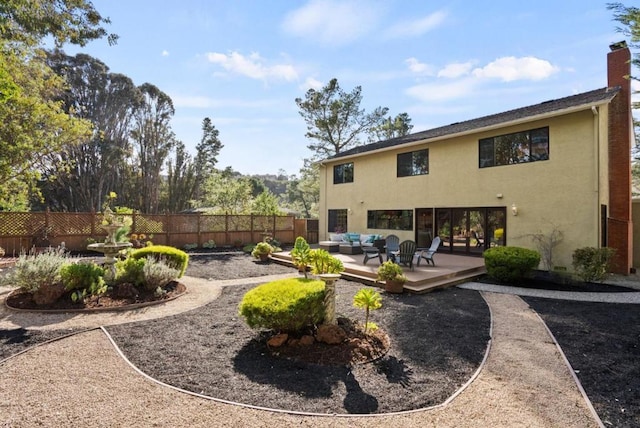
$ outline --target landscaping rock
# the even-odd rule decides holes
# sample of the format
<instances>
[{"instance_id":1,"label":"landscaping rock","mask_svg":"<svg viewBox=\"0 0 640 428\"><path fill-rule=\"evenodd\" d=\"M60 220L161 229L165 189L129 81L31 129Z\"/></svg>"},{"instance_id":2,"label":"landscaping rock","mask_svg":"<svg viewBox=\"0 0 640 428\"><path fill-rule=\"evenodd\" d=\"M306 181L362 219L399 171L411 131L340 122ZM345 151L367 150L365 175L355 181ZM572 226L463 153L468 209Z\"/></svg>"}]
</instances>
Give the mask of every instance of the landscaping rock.
<instances>
[{"instance_id":1,"label":"landscaping rock","mask_svg":"<svg viewBox=\"0 0 640 428\"><path fill-rule=\"evenodd\" d=\"M115 298L122 298L127 299L131 298L135 299L139 296L139 292L137 288L133 284L129 283L120 283L122 284L117 284L113 286L112 295Z\"/></svg>"},{"instance_id":2,"label":"landscaping rock","mask_svg":"<svg viewBox=\"0 0 640 428\"><path fill-rule=\"evenodd\" d=\"M316 334L316 341L332 345L341 343L345 340L347 336L344 330L340 326L328 324L324 324L319 326Z\"/></svg>"},{"instance_id":3,"label":"landscaping rock","mask_svg":"<svg viewBox=\"0 0 640 428\"><path fill-rule=\"evenodd\" d=\"M298 343L303 346L308 346L312 345L315 341L314 337L310 335L303 335Z\"/></svg>"},{"instance_id":4,"label":"landscaping rock","mask_svg":"<svg viewBox=\"0 0 640 428\"><path fill-rule=\"evenodd\" d=\"M273 347L279 347L286 343L288 339L288 334L284 333L281 333L270 338L267 342L268 346Z\"/></svg>"},{"instance_id":5,"label":"landscaping rock","mask_svg":"<svg viewBox=\"0 0 640 428\"><path fill-rule=\"evenodd\" d=\"M36 292L33 293L33 301L38 305L50 305L52 304L62 297L65 292L64 286L60 283L51 284L41 285Z\"/></svg>"}]
</instances>

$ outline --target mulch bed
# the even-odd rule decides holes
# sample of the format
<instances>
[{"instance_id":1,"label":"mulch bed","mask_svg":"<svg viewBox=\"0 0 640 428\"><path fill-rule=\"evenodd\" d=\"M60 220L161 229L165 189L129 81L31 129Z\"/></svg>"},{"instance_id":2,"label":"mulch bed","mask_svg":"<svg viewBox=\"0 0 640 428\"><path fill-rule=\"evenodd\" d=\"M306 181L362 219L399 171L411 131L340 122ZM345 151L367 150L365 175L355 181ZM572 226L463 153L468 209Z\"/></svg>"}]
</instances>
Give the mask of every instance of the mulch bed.
<instances>
[{"instance_id":1,"label":"mulch bed","mask_svg":"<svg viewBox=\"0 0 640 428\"><path fill-rule=\"evenodd\" d=\"M74 302L71 298L70 293L67 293L55 302L49 305L44 308L34 302L32 293L16 290L7 296L6 301L6 305L14 309L50 311L67 311L71 310L75 311L86 310L116 310L125 309L129 307L158 303L177 297L186 291L185 285L176 281L172 281L163 288L164 294L158 297L153 290L141 290L131 285L130 288L136 290L136 295L129 297L121 297L108 293L99 297L92 297Z\"/></svg>"},{"instance_id":2,"label":"mulch bed","mask_svg":"<svg viewBox=\"0 0 640 428\"><path fill-rule=\"evenodd\" d=\"M488 307L478 292L454 288L423 295L383 295L383 307L371 313L371 320L388 334L392 346L385 356L371 363L348 366L321 365L274 356L265 345L269 332L251 330L238 315L238 304L251 285L226 286L220 298L210 304L187 313L161 319L108 327L109 332L130 360L143 371L164 382L191 391L226 400L264 407L304 412L331 414L360 414L393 412L426 407L442 403L472 376L484 356L489 338L489 316ZM341 280L337 284L337 314L362 323L365 311L352 307L352 299L362 284Z\"/></svg>"},{"instance_id":3,"label":"mulch bed","mask_svg":"<svg viewBox=\"0 0 640 428\"><path fill-rule=\"evenodd\" d=\"M558 341L605 426L610 427L640 427L640 305L581 302L528 297L522 297L541 316Z\"/></svg>"}]
</instances>

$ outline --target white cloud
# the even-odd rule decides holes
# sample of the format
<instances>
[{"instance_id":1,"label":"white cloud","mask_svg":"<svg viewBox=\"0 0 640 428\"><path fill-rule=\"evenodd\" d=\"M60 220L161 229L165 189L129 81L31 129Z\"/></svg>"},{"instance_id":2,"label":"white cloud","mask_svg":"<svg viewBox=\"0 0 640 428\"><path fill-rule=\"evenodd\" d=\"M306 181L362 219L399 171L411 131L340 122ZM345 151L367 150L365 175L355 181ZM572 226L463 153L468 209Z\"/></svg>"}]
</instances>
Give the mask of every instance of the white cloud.
<instances>
[{"instance_id":1,"label":"white cloud","mask_svg":"<svg viewBox=\"0 0 640 428\"><path fill-rule=\"evenodd\" d=\"M461 98L470 95L474 87L475 82L471 79L464 79L458 81L444 84L440 83L433 83L416 85L407 89L406 94L419 100L424 102L443 101Z\"/></svg>"},{"instance_id":2,"label":"white cloud","mask_svg":"<svg viewBox=\"0 0 640 428\"><path fill-rule=\"evenodd\" d=\"M397 23L385 31L385 37L390 38L403 38L420 36L442 24L447 16L447 13L443 11L438 11L422 18L409 21L403 21Z\"/></svg>"},{"instance_id":3,"label":"white cloud","mask_svg":"<svg viewBox=\"0 0 640 428\"><path fill-rule=\"evenodd\" d=\"M257 53L253 53L249 56L245 56L237 52L233 52L226 54L214 52L206 53L207 60L211 63L219 65L230 72L242 75L258 80L283 80L290 81L298 79L298 73L294 66L289 64L281 64L269 65L266 60Z\"/></svg>"},{"instance_id":4,"label":"white cloud","mask_svg":"<svg viewBox=\"0 0 640 428\"><path fill-rule=\"evenodd\" d=\"M447 65L437 73L437 77L453 78L457 78L466 75L468 75L471 70L473 66L473 62L468 62L464 63L452 63Z\"/></svg>"},{"instance_id":5,"label":"white cloud","mask_svg":"<svg viewBox=\"0 0 640 428\"><path fill-rule=\"evenodd\" d=\"M433 75L433 67L428 64L422 63L417 59L412 57L405 60L406 65L407 64L410 71L416 74L429 75Z\"/></svg>"},{"instance_id":6,"label":"white cloud","mask_svg":"<svg viewBox=\"0 0 640 428\"><path fill-rule=\"evenodd\" d=\"M368 34L376 25L383 15L372 3L360 0L341 1L337 0L312 0L305 5L287 14L282 24L283 31L294 36L313 40L325 45L346 45Z\"/></svg>"},{"instance_id":7,"label":"white cloud","mask_svg":"<svg viewBox=\"0 0 640 428\"><path fill-rule=\"evenodd\" d=\"M165 57L169 56L170 55L169 51L165 50L164 49L161 53L162 56Z\"/></svg>"},{"instance_id":8,"label":"white cloud","mask_svg":"<svg viewBox=\"0 0 640 428\"><path fill-rule=\"evenodd\" d=\"M306 92L306 91L310 89L319 90L325 85L322 82L312 77L308 77L300 87L300 89Z\"/></svg>"},{"instance_id":9,"label":"white cloud","mask_svg":"<svg viewBox=\"0 0 640 428\"><path fill-rule=\"evenodd\" d=\"M480 78L497 78L507 82L518 80L541 80L547 78L558 71L558 68L547 61L533 57L524 57L518 58L511 56L499 58L483 67L474 69L473 75Z\"/></svg>"}]
</instances>

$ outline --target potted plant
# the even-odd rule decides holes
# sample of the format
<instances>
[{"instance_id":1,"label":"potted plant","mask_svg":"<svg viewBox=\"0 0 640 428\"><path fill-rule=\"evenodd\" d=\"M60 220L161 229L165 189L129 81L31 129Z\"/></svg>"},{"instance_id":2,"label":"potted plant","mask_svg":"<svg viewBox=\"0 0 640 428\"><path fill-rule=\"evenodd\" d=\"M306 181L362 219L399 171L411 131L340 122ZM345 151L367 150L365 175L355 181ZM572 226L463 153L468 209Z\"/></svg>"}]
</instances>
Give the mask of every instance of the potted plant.
<instances>
[{"instance_id":1,"label":"potted plant","mask_svg":"<svg viewBox=\"0 0 640 428\"><path fill-rule=\"evenodd\" d=\"M404 284L407 280L407 278L404 274L401 267L392 261L386 261L379 266L377 273L377 277L378 281L385 281L385 291L392 293L402 293Z\"/></svg>"},{"instance_id":2,"label":"potted plant","mask_svg":"<svg viewBox=\"0 0 640 428\"><path fill-rule=\"evenodd\" d=\"M261 260L263 262L268 260L269 256L274 250L274 249L269 243L265 242L259 242L254 248L251 254L254 257Z\"/></svg>"},{"instance_id":3,"label":"potted plant","mask_svg":"<svg viewBox=\"0 0 640 428\"><path fill-rule=\"evenodd\" d=\"M311 263L311 250L309 245L303 237L299 236L295 239L294 247L291 251L291 255L293 263L298 267L299 272L303 272L306 278L307 274L306 273L308 265Z\"/></svg>"}]
</instances>

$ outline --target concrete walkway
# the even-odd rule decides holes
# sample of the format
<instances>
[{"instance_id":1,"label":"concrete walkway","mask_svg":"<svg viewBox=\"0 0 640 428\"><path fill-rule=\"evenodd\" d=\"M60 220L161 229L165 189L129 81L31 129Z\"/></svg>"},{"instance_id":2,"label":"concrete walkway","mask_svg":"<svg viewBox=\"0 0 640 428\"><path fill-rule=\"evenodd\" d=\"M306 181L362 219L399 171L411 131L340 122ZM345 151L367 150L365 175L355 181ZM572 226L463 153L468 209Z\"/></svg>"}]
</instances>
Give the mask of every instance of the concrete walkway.
<instances>
[{"instance_id":1,"label":"concrete walkway","mask_svg":"<svg viewBox=\"0 0 640 428\"><path fill-rule=\"evenodd\" d=\"M192 426L197 427L220 426L272 427L277 426L330 427L559 427L596 427L602 425L541 319L517 295L482 291L492 313L492 341L488 358L475 379L444 406L402 414L373 416L303 416L250 408L191 395L154 382L136 371L123 360L101 330L92 330L41 346L6 361L0 367L0 410L4 426L19 427L44 426ZM162 309L153 307L132 316L114 314L68 315L63 319L57 319L62 314L50 314L36 322L37 314L0 313L0 328L77 328L154 318L196 308L217 297L222 287L236 281L214 282L187 278L190 295L164 304ZM264 278L253 278L259 283L268 279Z\"/></svg>"},{"instance_id":2,"label":"concrete walkway","mask_svg":"<svg viewBox=\"0 0 640 428\"><path fill-rule=\"evenodd\" d=\"M474 282L457 285L461 288L496 293L517 295L531 297L539 297L552 299L582 301L587 302L623 303L640 304L640 292L617 292L613 293L605 292L574 292L546 290L517 287L489 284Z\"/></svg>"}]
</instances>

